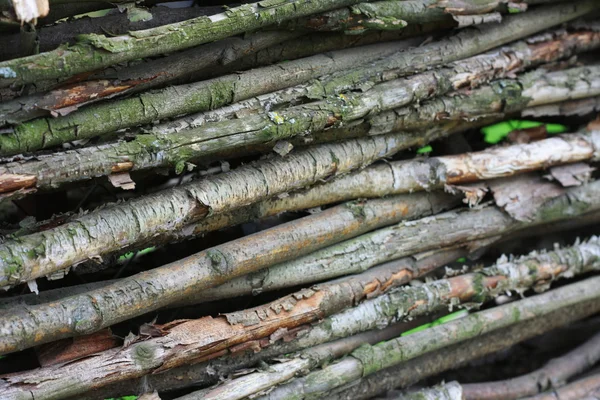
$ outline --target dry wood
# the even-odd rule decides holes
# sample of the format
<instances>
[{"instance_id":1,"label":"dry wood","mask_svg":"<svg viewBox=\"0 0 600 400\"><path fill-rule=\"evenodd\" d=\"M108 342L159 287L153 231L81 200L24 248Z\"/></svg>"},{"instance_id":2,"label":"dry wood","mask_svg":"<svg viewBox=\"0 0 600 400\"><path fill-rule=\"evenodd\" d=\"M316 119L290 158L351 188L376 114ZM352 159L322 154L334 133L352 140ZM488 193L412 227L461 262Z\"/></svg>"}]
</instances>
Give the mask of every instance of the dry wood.
<instances>
[{"instance_id":1,"label":"dry wood","mask_svg":"<svg viewBox=\"0 0 600 400\"><path fill-rule=\"evenodd\" d=\"M131 245L152 241L162 233L180 229L209 215L221 214L288 191L301 188L309 184L368 165L374 161L392 155L407 145L395 135L351 140L341 143L322 145L278 159L269 159L242 167L224 174L210 177L202 180L99 210L80 217L54 229L5 242L0 252L0 285L14 284L50 274L91 258L126 248Z\"/></svg>"},{"instance_id":2,"label":"dry wood","mask_svg":"<svg viewBox=\"0 0 600 400\"><path fill-rule=\"evenodd\" d=\"M337 387L369 375L388 367L393 366L422 355L499 329L504 329L516 323L555 311L559 304L576 304L597 298L598 294L594 286L600 283L600 278L594 277L581 282L559 288L546 293L476 313L457 320L372 346L364 345L342 360L327 367L277 388L259 399L301 399L320 396Z\"/></svg>"},{"instance_id":3,"label":"dry wood","mask_svg":"<svg viewBox=\"0 0 600 400\"><path fill-rule=\"evenodd\" d=\"M318 2L291 1L283 3L275 1L245 4L208 17L200 17L180 22L112 37L97 34L81 35L77 44L48 52L0 63L0 87L5 87L10 85L31 83L40 80L71 76L79 73L96 70L115 64L140 58L158 55L184 49L260 28L289 19L326 11L356 3L356 0L323 0ZM582 15L588 11L585 4L580 7L575 7Z\"/></svg>"},{"instance_id":4,"label":"dry wood","mask_svg":"<svg viewBox=\"0 0 600 400\"><path fill-rule=\"evenodd\" d=\"M125 393L134 393L133 388L142 388L147 384L160 391L174 390L196 384L212 384L241 368L250 367L260 361L308 348L340 338L351 336L367 330L383 328L389 324L382 322L378 325L377 320L381 318L381 314L366 314L364 319L349 318L339 315L328 317L319 323L306 325L287 331L283 337L279 334L272 337L222 351L223 356L195 364L187 365L137 379L120 382L94 391L95 396L117 397ZM393 282L400 285L407 279L420 276L461 256L466 255L466 249L458 248L420 254L391 262L378 268L384 275L389 271L395 271L399 278ZM355 281L353 276L337 280L338 283ZM467 247L477 248L479 244L471 243ZM361 274L360 280L367 275ZM357 308L364 307L358 304ZM388 281L386 277L382 281ZM370 273L372 277L377 276Z\"/></svg>"},{"instance_id":5,"label":"dry wood","mask_svg":"<svg viewBox=\"0 0 600 400\"><path fill-rule=\"evenodd\" d=\"M297 84L327 73L319 68L332 64L318 65L320 73L306 69L306 65L297 72L304 72L284 78L278 73L273 75L272 69L245 74L241 85L237 74L229 75L205 82L178 86L124 100L96 105L57 119L38 119L16 126L13 133L0 135L0 154L15 154L55 146L66 142L88 138L163 118L216 108L229 103ZM573 4L548 7L528 14L526 20L522 15L511 16L505 23L475 30L465 30L447 39L406 52L400 52L384 59L348 70L351 67L342 67L341 72L323 78L312 83L294 96L302 94L314 98L337 94L345 90L368 87L379 82L471 56L537 32L583 14L584 3ZM302 118L294 117L299 122L292 127L300 127Z\"/></svg>"},{"instance_id":6,"label":"dry wood","mask_svg":"<svg viewBox=\"0 0 600 400\"><path fill-rule=\"evenodd\" d=\"M4 378L12 382L4 386L7 399L14 398L23 390L32 391L37 398L56 398L60 396L72 395L113 382L175 367L194 360L198 361L229 347L269 336L284 327L288 329L299 326L325 315L341 303L343 308L350 307L356 299L352 295L362 292L363 299L375 286L357 279L354 285L344 280L302 291L264 306L215 318L207 317L199 320L183 321L156 327L161 335L122 348L108 351L94 358L74 362L63 366L40 369L30 372L42 385L38 386L27 384L23 387L19 382L28 382L27 373ZM588 242L546 254L534 254L514 261L500 260L498 264L478 272L446 279L422 286L396 290L370 301L378 304L367 305L367 309L377 313L385 313L391 321L424 314L441 309L458 302L479 302L509 290L522 290L535 285L539 290L550 281L563 276L571 276L600 268L600 242L598 238L593 238ZM89 375L73 380L72 368L81 371L92 371ZM367 329L369 318L364 314L362 318L357 315L360 325ZM118 377L111 374L112 368L119 368ZM53 377L51 383L42 377L46 374ZM376 323L383 323L381 315ZM356 313L356 308L347 311Z\"/></svg>"},{"instance_id":7,"label":"dry wood","mask_svg":"<svg viewBox=\"0 0 600 400\"><path fill-rule=\"evenodd\" d=\"M359 120L372 113L395 108L419 99L428 97L442 86L442 91L451 89L450 81L442 78L441 71L407 80L400 79L380 84L362 94L342 96L334 100L328 100L292 107L280 112L272 112L208 124L197 128L167 135L157 133L138 135L132 140L85 148L51 155L35 161L9 163L0 168L0 174L23 175L23 180L36 178L36 187L45 188L65 183L118 172L170 166L181 172L186 168L187 162L230 149L265 143L270 143L311 132L318 132L337 123ZM471 119L489 114L515 112L528 106L600 95L600 66L595 65L548 73L544 70L531 72L513 80L499 81L461 96L449 96L427 102L418 107L405 108L371 118L368 124L368 134L379 134L401 130L425 130L445 116L444 120L458 120ZM495 62L492 56L484 65L488 67ZM466 77L452 69L453 77ZM478 72L470 78L479 77Z\"/></svg>"},{"instance_id":8,"label":"dry wood","mask_svg":"<svg viewBox=\"0 0 600 400\"><path fill-rule=\"evenodd\" d=\"M365 377L354 383L349 387L332 391L322 398L329 400L351 400L368 399L399 387L408 387L424 379L448 370L457 368L484 357L509 348L518 343L559 327L567 327L571 322L595 314L600 306L600 301L596 300L577 306L559 310L540 318L535 318L529 322L519 323L507 329L480 336L462 343L436 351ZM562 329L554 334L569 334L569 329Z\"/></svg>"},{"instance_id":9,"label":"dry wood","mask_svg":"<svg viewBox=\"0 0 600 400\"><path fill-rule=\"evenodd\" d=\"M600 374L595 374L577 380L562 387L556 388L550 392L531 397L523 398L523 400L596 400L600 391Z\"/></svg>"},{"instance_id":10,"label":"dry wood","mask_svg":"<svg viewBox=\"0 0 600 400\"><path fill-rule=\"evenodd\" d=\"M214 247L168 265L129 277L102 288L56 302L27 308L23 312L7 313L0 318L0 328L3 333L0 346L2 352L12 351L29 346L79 334L90 333L113 324L185 299L193 294L221 284L233 278L260 270L271 265L289 260L323 247L408 217L435 213L456 203L456 198L438 195L425 202L421 198L416 201L407 197L399 199L381 199L346 204L292 222ZM34 335L24 334L31 329L39 333ZM36 316L36 310L47 309ZM32 317L31 324L24 321Z\"/></svg>"}]
</instances>

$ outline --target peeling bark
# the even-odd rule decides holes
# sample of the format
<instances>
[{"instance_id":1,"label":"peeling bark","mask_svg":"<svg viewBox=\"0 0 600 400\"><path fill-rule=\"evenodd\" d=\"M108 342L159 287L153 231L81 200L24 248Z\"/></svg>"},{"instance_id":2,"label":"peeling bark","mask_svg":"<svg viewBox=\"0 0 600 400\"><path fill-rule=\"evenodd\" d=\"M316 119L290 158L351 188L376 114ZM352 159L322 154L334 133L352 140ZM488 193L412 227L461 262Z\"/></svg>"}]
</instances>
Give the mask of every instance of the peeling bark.
<instances>
[{"instance_id":1,"label":"peeling bark","mask_svg":"<svg viewBox=\"0 0 600 400\"><path fill-rule=\"evenodd\" d=\"M57 119L38 119L16 126L13 133L0 136L0 155L16 154L54 146L70 141L92 137L163 118L212 109L235 101L293 85L322 74L306 74L302 78L296 78L295 82L284 79L270 79L271 85L251 86L238 85L238 75L222 77L204 84L204 90L188 85L179 86L117 102L108 103L88 108ZM574 4L547 7L523 16L513 16L503 24L474 30L466 30L448 39L374 62L368 66L338 73L313 82L307 92L309 97L319 98L359 87L365 88L378 82L390 80L402 75L467 57L523 37L584 14L588 11L585 1ZM238 93L243 86L246 92L245 97ZM4 63L0 63L0 72L2 67ZM279 86L273 86L276 81Z\"/></svg>"},{"instance_id":2,"label":"peeling bark","mask_svg":"<svg viewBox=\"0 0 600 400\"><path fill-rule=\"evenodd\" d=\"M357 0L324 0L317 2L290 1L284 2L270 1L246 4L209 17L200 17L181 22L140 31L133 31L128 34L114 37L92 34L82 36L77 44L45 53L0 63L0 88L15 84L27 84L39 80L60 78L99 69L115 64L132 60L171 52L226 38L233 35L257 29L289 19L326 11L355 3ZM585 3L580 7L572 7L583 14L588 11Z\"/></svg>"},{"instance_id":3,"label":"peeling bark","mask_svg":"<svg viewBox=\"0 0 600 400\"><path fill-rule=\"evenodd\" d=\"M16 284L59 271L96 256L111 253L135 244L151 241L157 236L172 231L178 230L209 215L221 214L288 191L301 188L327 178L368 165L374 161L391 155L404 147L404 143L393 136L351 140L347 142L320 146L282 158L270 159L202 180L92 212L53 229L5 242L0 247L0 285Z\"/></svg>"},{"instance_id":4,"label":"peeling bark","mask_svg":"<svg viewBox=\"0 0 600 400\"><path fill-rule=\"evenodd\" d=\"M298 34L279 31L254 33L243 38L234 37L197 47L162 58L139 62L129 67L114 70L110 68L102 73L97 74L82 82L68 83L43 93L22 97L0 104L0 126L6 124L16 124L33 118L51 115L57 117L66 115L85 105L119 96L127 95L162 86L207 67L215 67L230 63L250 53L299 36ZM126 107L128 102L118 103Z\"/></svg>"},{"instance_id":5,"label":"peeling bark","mask_svg":"<svg viewBox=\"0 0 600 400\"><path fill-rule=\"evenodd\" d=\"M342 319L338 321L335 315L326 318L320 323L306 325L287 331L287 335L282 338L278 335L271 338L224 351L225 355L195 364L179 367L156 374L152 374L138 379L125 381L92 391L96 396L111 397L119 396L125 393L135 393L135 388L140 388L147 384L160 391L174 390L196 384L214 384L222 377L226 377L238 369L249 367L263 360L290 353L363 332L371 328L363 326L360 319ZM412 257L407 257L381 266L381 272L387 274L386 270L405 271L416 277L454 260L458 257L466 255L464 249L456 249L416 255ZM398 285L402 284L404 278L409 278L409 274L402 273L403 277L395 281ZM351 276L337 281L351 280L355 278ZM409 329L406 323L401 323Z\"/></svg>"},{"instance_id":6,"label":"peeling bark","mask_svg":"<svg viewBox=\"0 0 600 400\"><path fill-rule=\"evenodd\" d=\"M540 64L547 63L570 57L574 54L599 47L600 33L593 29L582 28L573 32L557 30L548 35L542 35L486 53L473 56L473 53L465 52L464 56L471 58L461 61L443 60L451 64L429 73L422 73L406 79L405 85L407 92L417 88L411 100L417 102L431 96L443 94L452 89L471 88L501 77L511 77L516 73ZM365 90L382 81L387 81L412 72L428 69L428 64L417 64L429 61L418 61L426 54L441 52L444 46L455 48L452 38L424 46L425 54L420 48L406 51L385 59L385 64L377 62L381 69L376 69L375 74L368 79L367 75L361 77L351 76L358 71L343 75L351 81L344 83L340 76L330 77L323 77L314 82L285 89L234 104L219 110L191 115L153 127L152 132L166 134L199 127L208 121L219 121L249 114L254 114L300 101L304 98L319 98L325 95L333 95L344 90L357 89ZM507 32L495 32L494 35L480 35L479 39L496 40ZM461 46L466 48L470 45L468 41L469 35L464 35L460 42L467 42ZM398 70L384 72L384 68L393 64ZM361 79L353 86L347 83L352 83L352 79ZM435 65L442 62L434 60ZM436 83L439 78L442 82Z\"/></svg>"},{"instance_id":7,"label":"peeling bark","mask_svg":"<svg viewBox=\"0 0 600 400\"><path fill-rule=\"evenodd\" d=\"M465 400L476 399L482 400L523 398L548 390L559 388L567 383L572 377L583 373L595 365L600 359L600 335L596 335L581 346L560 357L552 359L543 367L525 375L502 381L480 383L462 384Z\"/></svg>"},{"instance_id":8,"label":"peeling bark","mask_svg":"<svg viewBox=\"0 0 600 400\"><path fill-rule=\"evenodd\" d=\"M381 1L370 3L363 3L317 15L290 21L283 24L287 29L304 29L322 31L342 31L347 34L361 34L370 30L399 30L408 25L426 23L450 21L456 21L458 26L465 26L489 22L498 22L502 20L501 13L507 14L510 8L516 11L525 11L527 7L527 1L513 1L511 6L507 5L508 1L497 1L493 0L484 2L476 0L457 1L435 0L413 0L400 2L392 1Z\"/></svg>"},{"instance_id":9,"label":"peeling bark","mask_svg":"<svg viewBox=\"0 0 600 400\"><path fill-rule=\"evenodd\" d=\"M290 329L350 307L371 293L373 285L365 282L365 277L359 275L356 279L346 279L306 289L263 306L214 318L206 317L198 320L182 321L156 326L163 336L145 340L120 349L109 350L93 358L73 362L64 366L43 368L24 374L5 376L4 393L7 399L15 398L23 390L29 390L36 398L47 399L74 394L110 383L172 368L194 360L198 361L220 351L242 343L267 337L282 328ZM542 290L548 282L561 277L569 277L600 268L600 240L593 238L588 242L544 254L535 254L512 261L501 259L496 265L474 273L445 279L421 286L393 290L388 294L372 300L368 308L384 314L392 321L424 314L463 302L480 302L508 290L522 290L532 286ZM392 355L392 365L402 359L412 358L424 351L423 342L416 340L412 357L406 357L406 352L394 355L395 343L385 342L369 349L373 352L385 347ZM367 354L364 346L352 353L355 358L363 361L362 373L367 375L381 368L372 368L373 360L366 364ZM566 299L581 296L587 300L599 295L590 290L568 294ZM73 379L72 369L92 372L81 379ZM554 310L560 303L558 289L551 292ZM451 342L459 338L466 339L452 334L440 336ZM381 293L391 286L379 281L379 275L377 281ZM543 295L532 301L538 306L548 303L548 299L540 300ZM367 330L368 317L355 318ZM464 317L461 322L471 319L481 328L481 319ZM276 397L287 385L270 392ZM511 320L513 324L532 317L531 316ZM118 376L109 373L116 367L120 368ZM388 281L398 278L388 271ZM502 306L491 310L491 314L498 313ZM39 386L26 382L44 382ZM466 332L473 332L468 322ZM382 315L376 321L381 327ZM295 387L294 394L303 393ZM311 374L302 380L311 380ZM347 312L357 312L355 307ZM115 366L114 360L120 360Z\"/></svg>"},{"instance_id":10,"label":"peeling bark","mask_svg":"<svg viewBox=\"0 0 600 400\"><path fill-rule=\"evenodd\" d=\"M7 352L78 334L90 333L113 324L166 306L185 299L193 294L224 283L229 280L299 256L322 247L401 220L410 215L426 215L454 205L456 200L449 197L432 198L436 203L410 201L410 205L392 198L350 203L335 207L314 216L310 216L214 247L168 265L129 277L99 289L68 298L63 301L32 307L25 307L24 312L6 313L0 317L0 330L3 334L0 340L0 351Z\"/></svg>"},{"instance_id":11,"label":"peeling bark","mask_svg":"<svg viewBox=\"0 0 600 400\"><path fill-rule=\"evenodd\" d=\"M334 100L326 100L293 107L280 112L272 112L209 124L177 133L137 135L133 140L92 147L50 155L37 161L7 163L0 168L0 174L36 176L36 187L42 188L103 175L122 170L119 163L128 163L127 169L136 170L166 166L174 167L179 172L183 171L187 162L231 149L276 141L313 132L318 132L333 125L358 120L383 110L389 110L431 95L441 86L447 91L452 88L440 73L426 74L425 78L399 79L380 84L363 94L341 95ZM368 134L379 134L398 131L427 131L431 124L441 121L472 119L489 114L515 112L528 106L553 101L594 96L600 94L600 66L589 66L549 73L537 70L511 80L501 80L463 94L434 99L418 106L407 107L370 117L368 124Z\"/></svg>"},{"instance_id":12,"label":"peeling bark","mask_svg":"<svg viewBox=\"0 0 600 400\"><path fill-rule=\"evenodd\" d=\"M182 400L204 399L209 400L242 399L290 379L305 370L309 370L343 356L365 343L375 344L383 340L388 340L402 333L404 326L398 324L382 330L374 330L334 341L329 343L310 348L299 353L295 359L272 365L265 371L251 374L225 383L216 387L191 393L177 399Z\"/></svg>"},{"instance_id":13,"label":"peeling bark","mask_svg":"<svg viewBox=\"0 0 600 400\"><path fill-rule=\"evenodd\" d=\"M518 343L557 328L569 325L573 322L596 313L600 305L600 301L597 300L555 311L542 317L519 323L509 328L474 338L456 345L447 347L438 351L429 353L362 378L349 387L345 388L339 388L322 397L328 400L350 400L369 399L377 395L399 387L408 387L424 379L448 370L460 367L480 358L508 348ZM560 333L568 334L566 329Z\"/></svg>"},{"instance_id":14,"label":"peeling bark","mask_svg":"<svg viewBox=\"0 0 600 400\"><path fill-rule=\"evenodd\" d=\"M386 368L394 366L430 352L468 340L480 335L509 327L517 323L555 311L558 307L585 302L598 298L596 287L600 282L600 278L594 277L580 282L558 288L546 293L476 313L457 320L372 346L365 345L352 352L351 355L336 363L276 389L258 399L302 399L322 395L335 388L350 382L372 374Z\"/></svg>"}]
</instances>

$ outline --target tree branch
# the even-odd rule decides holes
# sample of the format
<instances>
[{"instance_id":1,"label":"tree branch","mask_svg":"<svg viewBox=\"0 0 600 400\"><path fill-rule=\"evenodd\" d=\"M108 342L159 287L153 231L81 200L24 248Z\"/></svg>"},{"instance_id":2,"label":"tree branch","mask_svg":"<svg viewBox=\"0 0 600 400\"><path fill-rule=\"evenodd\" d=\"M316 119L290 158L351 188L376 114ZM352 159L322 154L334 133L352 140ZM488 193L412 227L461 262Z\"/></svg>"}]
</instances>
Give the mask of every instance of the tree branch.
<instances>
[{"instance_id":1,"label":"tree branch","mask_svg":"<svg viewBox=\"0 0 600 400\"><path fill-rule=\"evenodd\" d=\"M380 343L374 346L365 345L354 351L351 355L336 363L276 389L259 399L302 399L312 396L322 395L335 388L350 382L372 374L386 368L397 365L427 353L441 349L493 331L509 327L519 322L528 320L554 311L558 308L595 299L599 296L594 286L600 284L600 277L594 277L580 282L558 288L546 293L476 313L454 321L434 327L406 336Z\"/></svg>"},{"instance_id":2,"label":"tree branch","mask_svg":"<svg viewBox=\"0 0 600 400\"><path fill-rule=\"evenodd\" d=\"M7 155L47 148L71 141L84 139L169 117L213 109L230 103L298 84L333 71L319 68L309 68L305 65L283 80L280 69L275 75L272 69L251 71L244 75L242 84L237 73L194 84L182 85L118 101L102 104L78 111L57 119L38 119L16 126L13 133L0 135L0 154ZM325 95L334 95L342 91L360 87L364 88L378 82L471 56L569 20L585 13L585 3L580 3L547 7L523 16L515 15L500 25L492 25L474 30L465 30L448 39L406 52L402 52L375 62L369 60L369 65L347 71L349 66L344 67L339 74L313 82L303 93L310 98L321 98Z\"/></svg>"}]
</instances>

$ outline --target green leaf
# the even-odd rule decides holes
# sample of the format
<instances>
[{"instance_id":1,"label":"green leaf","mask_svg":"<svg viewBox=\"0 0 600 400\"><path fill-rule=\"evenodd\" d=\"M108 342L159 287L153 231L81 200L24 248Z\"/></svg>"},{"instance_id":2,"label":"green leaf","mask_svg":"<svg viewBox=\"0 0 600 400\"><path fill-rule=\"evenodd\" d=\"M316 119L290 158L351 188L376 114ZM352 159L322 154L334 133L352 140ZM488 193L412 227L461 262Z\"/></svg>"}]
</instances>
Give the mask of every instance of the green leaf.
<instances>
[{"instance_id":1,"label":"green leaf","mask_svg":"<svg viewBox=\"0 0 600 400\"><path fill-rule=\"evenodd\" d=\"M461 257L457 259L456 262L461 262L459 263L465 262L467 261L465 257Z\"/></svg>"},{"instance_id":2,"label":"green leaf","mask_svg":"<svg viewBox=\"0 0 600 400\"><path fill-rule=\"evenodd\" d=\"M427 146L422 147L417 150L416 153L419 154L425 154L429 153L433 151L433 149L431 145L427 145Z\"/></svg>"},{"instance_id":3,"label":"green leaf","mask_svg":"<svg viewBox=\"0 0 600 400\"><path fill-rule=\"evenodd\" d=\"M136 252L129 252L120 256L117 261L119 263L123 263L134 257L136 254ZM156 247L153 246L139 251L137 253L138 256L142 256L146 254L150 253L156 250Z\"/></svg>"},{"instance_id":4,"label":"green leaf","mask_svg":"<svg viewBox=\"0 0 600 400\"><path fill-rule=\"evenodd\" d=\"M490 144L494 144L498 143L508 136L509 133L515 130L532 128L544 125L549 134L554 134L566 132L569 128L560 124L546 124L537 121L519 120L510 120L494 124L481 128L481 131L484 136L485 141Z\"/></svg>"}]
</instances>

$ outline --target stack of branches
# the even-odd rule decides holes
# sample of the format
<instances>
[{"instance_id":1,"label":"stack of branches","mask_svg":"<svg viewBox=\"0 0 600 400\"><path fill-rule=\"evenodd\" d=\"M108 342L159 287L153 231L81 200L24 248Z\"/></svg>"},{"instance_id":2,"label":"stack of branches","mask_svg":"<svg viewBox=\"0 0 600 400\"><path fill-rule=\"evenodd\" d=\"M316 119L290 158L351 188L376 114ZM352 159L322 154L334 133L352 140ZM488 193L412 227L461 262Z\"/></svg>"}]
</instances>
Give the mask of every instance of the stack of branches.
<instances>
[{"instance_id":1,"label":"stack of branches","mask_svg":"<svg viewBox=\"0 0 600 400\"><path fill-rule=\"evenodd\" d=\"M600 393L600 380L593 367L600 357L600 339L591 335L600 306L600 239L594 229L600 219L600 181L596 180L594 164L600 161L600 29L595 0L426 0L361 2L357 0L279 1L172 8L168 3L71 3L67 0L0 1L0 230L0 399L104 399L135 395L142 399L189 399L420 398L444 399L579 398ZM576 349L543 365L522 365L523 376L489 374L478 381L467 379L487 355L513 351L521 342L568 335L566 325L581 323ZM498 145L478 132L493 123L528 117L534 127L514 130ZM462 366L462 374L443 375ZM566 134L553 135L556 125Z\"/></svg>"}]
</instances>

